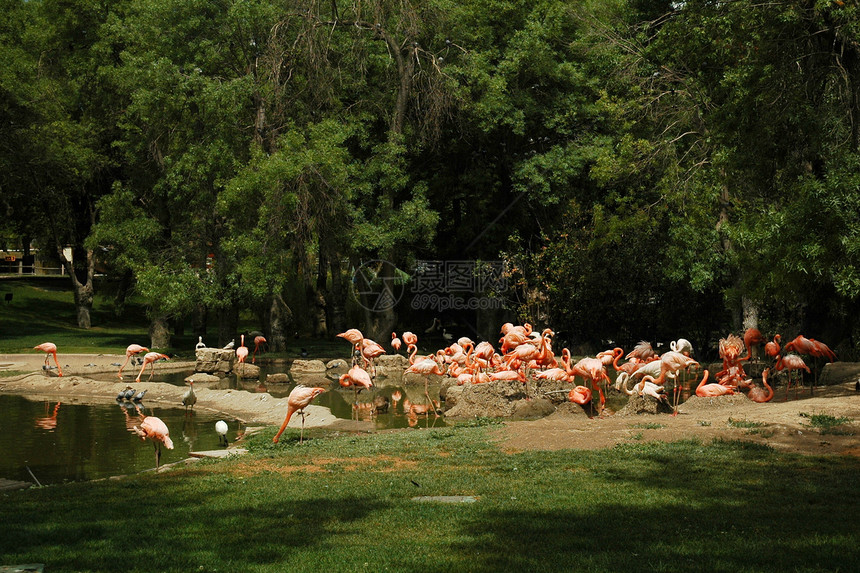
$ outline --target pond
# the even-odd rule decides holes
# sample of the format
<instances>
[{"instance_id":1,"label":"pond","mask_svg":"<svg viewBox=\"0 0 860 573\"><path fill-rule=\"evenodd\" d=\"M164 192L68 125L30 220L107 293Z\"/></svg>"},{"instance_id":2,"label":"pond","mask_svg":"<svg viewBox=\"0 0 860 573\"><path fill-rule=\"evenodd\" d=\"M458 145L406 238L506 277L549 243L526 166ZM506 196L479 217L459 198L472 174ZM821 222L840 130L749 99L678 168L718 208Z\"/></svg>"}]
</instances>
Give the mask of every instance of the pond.
<instances>
[{"instance_id":1,"label":"pond","mask_svg":"<svg viewBox=\"0 0 860 573\"><path fill-rule=\"evenodd\" d=\"M130 404L81 405L57 401L32 400L16 395L0 395L0 453L0 478L48 485L70 481L83 481L142 471L156 467L152 442L144 442L128 428L140 422L140 413ZM144 414L159 416L168 426L174 446L173 450L162 449L161 464L171 463L187 458L189 452L222 448L214 428L215 421L222 419L228 423L228 440L233 440L239 428L236 421L201 412L186 414L182 408L148 408L144 402L141 409Z\"/></svg>"},{"instance_id":2,"label":"pond","mask_svg":"<svg viewBox=\"0 0 860 573\"><path fill-rule=\"evenodd\" d=\"M228 439L232 443L240 429L238 421L197 409L186 414L183 408L149 407L145 397L138 409L129 402L89 405L53 400L32 400L22 396L0 394L0 478L47 485L71 481L84 481L149 470L156 466L152 442L144 442L129 429L140 422L140 414L158 416L167 424L175 450L162 449L161 464L169 464L189 457L189 452L223 448L214 429L216 420L223 419L229 424ZM406 399L418 404L426 403L423 386L404 388L401 376L378 378L375 388L357 394L351 389L341 388L335 375L316 374L288 375L288 383L265 384L267 374L283 372L283 366L263 366L259 380L238 380L231 375L216 383L194 385L218 389L232 388L255 392L267 392L276 397L286 397L296 384L325 387L328 391L316 398L313 404L331 409L333 415L341 419L371 421L376 429L416 427L445 427L445 420L432 415L410 416L403 406ZM157 368L151 381L186 386L184 379L193 372L159 372ZM93 379L116 382L114 372L89 376ZM439 386L431 384L430 396L438 401ZM374 406L387 403L387 409L381 412ZM133 376L125 379L134 386Z\"/></svg>"},{"instance_id":3,"label":"pond","mask_svg":"<svg viewBox=\"0 0 860 573\"><path fill-rule=\"evenodd\" d=\"M425 416L409 416L403 407L405 399L417 405L427 403L423 385L405 385L401 371L377 376L373 388L357 394L350 388L344 389L338 384L338 376L343 370L324 373L301 373L289 371L289 364L273 362L259 362L260 372L258 379L240 379L232 374L211 383L195 383L195 388L225 389L237 389L254 393L265 392L277 398L285 398L297 384L314 387L324 387L327 391L316 398L312 404L329 408L335 417L347 420L363 420L373 422L375 429L389 429L422 426L445 427L444 420L431 415L429 424ZM151 381L186 387L185 379L193 373L191 369L182 371L158 370L157 366ZM428 390L431 399L439 401L440 380L431 379ZM114 373L92 374L92 379L116 382ZM267 382L270 374L286 374L286 382L275 383ZM374 406L388 403L387 410L379 411ZM133 386L134 376L126 376L125 380ZM141 379L148 380L148 375Z\"/></svg>"}]
</instances>

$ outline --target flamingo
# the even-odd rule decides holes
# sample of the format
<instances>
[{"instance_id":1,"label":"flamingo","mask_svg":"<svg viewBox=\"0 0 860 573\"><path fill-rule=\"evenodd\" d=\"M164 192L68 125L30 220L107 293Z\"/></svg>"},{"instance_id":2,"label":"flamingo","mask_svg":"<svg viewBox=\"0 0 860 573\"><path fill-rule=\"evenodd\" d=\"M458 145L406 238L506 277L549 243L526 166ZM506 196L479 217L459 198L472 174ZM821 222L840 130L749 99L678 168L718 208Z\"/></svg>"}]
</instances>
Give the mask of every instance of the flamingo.
<instances>
[{"instance_id":1,"label":"flamingo","mask_svg":"<svg viewBox=\"0 0 860 573\"><path fill-rule=\"evenodd\" d=\"M628 353L626 357L627 360L635 359L639 361L646 362L656 359L656 355L649 341L640 341L631 352Z\"/></svg>"},{"instance_id":2,"label":"flamingo","mask_svg":"<svg viewBox=\"0 0 860 573\"><path fill-rule=\"evenodd\" d=\"M222 420L218 420L215 425L215 430L219 437L219 445L222 441L226 447L229 443L227 439L226 435L228 431L228 427L227 423Z\"/></svg>"},{"instance_id":3,"label":"flamingo","mask_svg":"<svg viewBox=\"0 0 860 573\"><path fill-rule=\"evenodd\" d=\"M53 343L49 342L45 342L38 345L34 347L34 349L42 351L46 353L44 370L48 370L48 354L52 354L58 369L58 376L62 377L63 375L62 370L58 361L57 354L57 346Z\"/></svg>"},{"instance_id":4,"label":"flamingo","mask_svg":"<svg viewBox=\"0 0 860 573\"><path fill-rule=\"evenodd\" d=\"M415 362L406 369L404 373L414 373L424 375L425 389L425 396L431 404L432 400L429 395L429 381L427 376L432 375L444 375L445 373L441 369L438 360L431 357L428 357L420 361ZM436 416L439 417L438 412L436 412Z\"/></svg>"},{"instance_id":5,"label":"flamingo","mask_svg":"<svg viewBox=\"0 0 860 573\"><path fill-rule=\"evenodd\" d=\"M766 344L764 349L766 354L772 359L777 360L780 355L781 350L780 346L781 336L780 334L775 334L772 341L771 341Z\"/></svg>"},{"instance_id":6,"label":"flamingo","mask_svg":"<svg viewBox=\"0 0 860 573\"><path fill-rule=\"evenodd\" d=\"M339 382L342 387L352 387L354 388L356 400L359 392L363 389L370 389L373 385L371 377L367 371L357 365L353 365L348 372L339 377Z\"/></svg>"},{"instance_id":7,"label":"flamingo","mask_svg":"<svg viewBox=\"0 0 860 573\"><path fill-rule=\"evenodd\" d=\"M569 401L583 406L591 404L593 397L591 389L585 386L577 385L569 392L568 397Z\"/></svg>"},{"instance_id":8,"label":"flamingo","mask_svg":"<svg viewBox=\"0 0 860 573\"><path fill-rule=\"evenodd\" d=\"M286 428L292 416L295 412L299 412L301 416L302 420L300 435L300 445L303 441L303 431L305 415L304 408L308 406L316 396L326 391L324 388L316 387L309 387L301 385L297 385L290 393L288 397L288 405L287 414L284 421L279 430L273 439L273 443L278 443L280 437Z\"/></svg>"},{"instance_id":9,"label":"flamingo","mask_svg":"<svg viewBox=\"0 0 860 573\"><path fill-rule=\"evenodd\" d=\"M150 365L150 376L148 382L152 377L154 373L154 362L161 359L168 360L171 358L167 355L155 352L148 352L144 357L142 366L136 378L136 382L140 382L140 378L147 365Z\"/></svg>"},{"instance_id":10,"label":"flamingo","mask_svg":"<svg viewBox=\"0 0 860 573\"><path fill-rule=\"evenodd\" d=\"M134 426L133 430L140 436L143 441L149 438L153 442L156 454L156 469L160 468L161 446L162 443L167 449L174 449L173 443L169 436L169 431L166 425L161 419L154 416L145 416L139 426Z\"/></svg>"},{"instance_id":11,"label":"flamingo","mask_svg":"<svg viewBox=\"0 0 860 573\"><path fill-rule=\"evenodd\" d=\"M715 397L725 395L733 395L735 391L731 388L717 383L706 384L708 377L709 371L705 370L703 378L699 385L697 387L695 392L698 397Z\"/></svg>"},{"instance_id":12,"label":"flamingo","mask_svg":"<svg viewBox=\"0 0 860 573\"><path fill-rule=\"evenodd\" d=\"M744 343L747 348L747 355L739 360L740 361L751 360L753 347L761 346L766 340L760 331L756 328L748 328L744 334Z\"/></svg>"},{"instance_id":13,"label":"flamingo","mask_svg":"<svg viewBox=\"0 0 860 573\"><path fill-rule=\"evenodd\" d=\"M600 411L602 412L605 407L605 396L601 385L601 381L605 380L607 384L611 383L602 361L597 358L591 358L587 357L582 359L571 368L570 378L572 382L576 376L580 376L586 380L591 381L593 387L598 390L600 398Z\"/></svg>"},{"instance_id":14,"label":"flamingo","mask_svg":"<svg viewBox=\"0 0 860 573\"><path fill-rule=\"evenodd\" d=\"M193 388L194 381L189 381L190 388L185 392L182 398L182 404L185 408L187 414L189 406L193 410L194 405L196 404L197 398Z\"/></svg>"},{"instance_id":15,"label":"flamingo","mask_svg":"<svg viewBox=\"0 0 860 573\"><path fill-rule=\"evenodd\" d=\"M815 368L813 372L814 377L811 392L814 391L814 387L817 383L818 365L818 358L825 358L831 362L837 360L835 353L825 344L814 339L808 339L800 335L793 340L785 345L785 352L794 351L799 354L812 356L815 360Z\"/></svg>"},{"instance_id":16,"label":"flamingo","mask_svg":"<svg viewBox=\"0 0 860 573\"><path fill-rule=\"evenodd\" d=\"M767 380L769 372L769 369L765 369L762 374L762 381L764 386L767 390L754 385L751 386L747 394L748 398L758 403L763 403L768 402L773 398L774 394L773 388L768 384Z\"/></svg>"},{"instance_id":17,"label":"flamingo","mask_svg":"<svg viewBox=\"0 0 860 573\"><path fill-rule=\"evenodd\" d=\"M122 379L122 372L124 368L131 358L141 352L149 352L149 348L147 348L137 344L132 344L127 347L126 352L126 358L125 362L121 365L117 374L118 378Z\"/></svg>"},{"instance_id":18,"label":"flamingo","mask_svg":"<svg viewBox=\"0 0 860 573\"><path fill-rule=\"evenodd\" d=\"M247 356L249 352L248 348L244 344L244 333L240 337L240 345L238 349L236 349L236 355L240 364L244 363Z\"/></svg>"},{"instance_id":19,"label":"flamingo","mask_svg":"<svg viewBox=\"0 0 860 573\"><path fill-rule=\"evenodd\" d=\"M255 363L255 358L256 354L261 347L267 343L267 339L261 335L259 335L254 338L254 345L255 343L254 351L252 355L252 364ZM261 355L263 350L260 350Z\"/></svg>"},{"instance_id":20,"label":"flamingo","mask_svg":"<svg viewBox=\"0 0 860 573\"><path fill-rule=\"evenodd\" d=\"M364 337L360 330L354 328L338 334L335 336L343 338L351 342L354 347L358 345Z\"/></svg>"},{"instance_id":21,"label":"flamingo","mask_svg":"<svg viewBox=\"0 0 860 573\"><path fill-rule=\"evenodd\" d=\"M680 338L676 341L672 341L670 344L670 350L673 351L678 352L687 356L691 356L693 349L692 345L688 339Z\"/></svg>"},{"instance_id":22,"label":"flamingo","mask_svg":"<svg viewBox=\"0 0 860 573\"><path fill-rule=\"evenodd\" d=\"M394 349L395 353L399 353L402 344L401 340L397 336L396 332L391 332L391 339L390 346Z\"/></svg>"},{"instance_id":23,"label":"flamingo","mask_svg":"<svg viewBox=\"0 0 860 573\"><path fill-rule=\"evenodd\" d=\"M778 361L775 367L776 370L788 370L788 383L786 389L786 395L785 400L787 400L789 391L791 384L792 372L799 370L806 370L807 373L811 373L810 369L799 355L795 354L787 354ZM795 386L795 397L797 397L797 387L802 384L802 372L801 377ZM785 347L788 348L788 343Z\"/></svg>"}]
</instances>

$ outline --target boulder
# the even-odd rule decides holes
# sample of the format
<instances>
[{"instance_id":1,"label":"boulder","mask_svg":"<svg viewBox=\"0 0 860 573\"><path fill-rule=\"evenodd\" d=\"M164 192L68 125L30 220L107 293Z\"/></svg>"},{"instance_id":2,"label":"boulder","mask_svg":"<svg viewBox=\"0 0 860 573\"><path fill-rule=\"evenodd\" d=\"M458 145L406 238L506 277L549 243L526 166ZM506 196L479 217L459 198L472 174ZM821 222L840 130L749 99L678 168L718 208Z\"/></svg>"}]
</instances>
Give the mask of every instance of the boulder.
<instances>
[{"instance_id":1,"label":"boulder","mask_svg":"<svg viewBox=\"0 0 860 573\"><path fill-rule=\"evenodd\" d=\"M267 375L266 380L266 384L288 384L290 381L288 375L285 373L275 373Z\"/></svg>"},{"instance_id":2,"label":"boulder","mask_svg":"<svg viewBox=\"0 0 860 573\"><path fill-rule=\"evenodd\" d=\"M520 381L496 381L478 384L464 384L458 393L454 386L448 386L446 394L446 408L450 404L452 397L454 404L445 413L446 417L454 418L493 417L511 417L515 415L515 402L526 398L524 386Z\"/></svg>"},{"instance_id":3,"label":"boulder","mask_svg":"<svg viewBox=\"0 0 860 573\"><path fill-rule=\"evenodd\" d=\"M541 418L552 414L556 408L551 401L545 398L535 398L530 400L522 399L514 402L512 416L516 418Z\"/></svg>"},{"instance_id":4,"label":"boulder","mask_svg":"<svg viewBox=\"0 0 860 573\"><path fill-rule=\"evenodd\" d=\"M340 359L333 359L325 364L326 369L347 369L349 366L346 360Z\"/></svg>"},{"instance_id":5,"label":"boulder","mask_svg":"<svg viewBox=\"0 0 860 573\"><path fill-rule=\"evenodd\" d=\"M234 372L239 378L246 379L258 379L260 375L260 368L253 364L243 363L235 364Z\"/></svg>"},{"instance_id":6,"label":"boulder","mask_svg":"<svg viewBox=\"0 0 860 573\"><path fill-rule=\"evenodd\" d=\"M828 363L824 365L822 373L819 378L818 385L834 385L860 381L860 363L837 361L838 362Z\"/></svg>"},{"instance_id":7,"label":"boulder","mask_svg":"<svg viewBox=\"0 0 860 573\"><path fill-rule=\"evenodd\" d=\"M212 374L226 374L232 371L236 359L235 350L231 350L211 348L207 348L196 349L196 357L195 372L202 372Z\"/></svg>"},{"instance_id":8,"label":"boulder","mask_svg":"<svg viewBox=\"0 0 860 573\"><path fill-rule=\"evenodd\" d=\"M302 372L321 373L326 372L326 364L320 360L306 360L298 359L293 361L292 365L290 369L292 371Z\"/></svg>"},{"instance_id":9,"label":"boulder","mask_svg":"<svg viewBox=\"0 0 860 573\"><path fill-rule=\"evenodd\" d=\"M673 413L672 405L664 401L658 401L651 396L640 396L635 392L629 399L626 405L618 411L615 415L622 416L644 414L650 414L655 415L659 413Z\"/></svg>"},{"instance_id":10,"label":"boulder","mask_svg":"<svg viewBox=\"0 0 860 573\"><path fill-rule=\"evenodd\" d=\"M216 383L220 381L220 377L201 372L197 372L185 378L185 382L192 382L196 384L207 384Z\"/></svg>"}]
</instances>

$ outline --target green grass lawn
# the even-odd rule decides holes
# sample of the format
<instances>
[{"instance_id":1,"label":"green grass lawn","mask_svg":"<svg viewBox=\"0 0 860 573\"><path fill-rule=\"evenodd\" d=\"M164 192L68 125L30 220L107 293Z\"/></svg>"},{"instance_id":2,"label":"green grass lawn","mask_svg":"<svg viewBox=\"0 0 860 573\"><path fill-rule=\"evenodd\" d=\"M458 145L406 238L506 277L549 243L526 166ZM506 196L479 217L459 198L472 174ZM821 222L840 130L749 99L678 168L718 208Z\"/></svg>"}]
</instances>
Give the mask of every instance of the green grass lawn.
<instances>
[{"instance_id":1,"label":"green grass lawn","mask_svg":"<svg viewBox=\"0 0 860 573\"><path fill-rule=\"evenodd\" d=\"M316 429L301 447L292 428L278 446L270 443L274 428L250 439L250 455L223 461L203 461L184 468L114 480L47 487L3 494L0 509L2 563L46 563L46 571L512 571L853 571L860 562L859 461L852 457L807 457L779 454L765 447L733 443L630 444L601 451L564 451L503 454L492 441L493 426L462 425L443 429L403 431L362 436L332 435ZM474 495L475 503L417 502L413 496Z\"/></svg>"},{"instance_id":2,"label":"green grass lawn","mask_svg":"<svg viewBox=\"0 0 860 573\"><path fill-rule=\"evenodd\" d=\"M60 353L99 353L124 354L127 346L133 343L149 346L149 320L144 306L133 298L127 302L120 316L115 312L112 295L97 290L91 314L92 328L86 329L78 328L70 281L65 277L36 278L0 280L0 353L39 353L32 347L47 341L56 343ZM349 357L349 345L342 340L298 338L288 340L287 351L275 354L269 353L267 357L299 358L304 348L310 358ZM197 336L193 335L189 324L183 336L172 335L170 348L157 350L174 355L193 359ZM241 331L261 330L261 327L251 315L242 313L239 325ZM217 342L217 326L213 323L204 341L213 345ZM3 302L6 292L14 296L9 304ZM253 340L246 340L246 346L253 349ZM240 342L237 334L236 345Z\"/></svg>"}]
</instances>

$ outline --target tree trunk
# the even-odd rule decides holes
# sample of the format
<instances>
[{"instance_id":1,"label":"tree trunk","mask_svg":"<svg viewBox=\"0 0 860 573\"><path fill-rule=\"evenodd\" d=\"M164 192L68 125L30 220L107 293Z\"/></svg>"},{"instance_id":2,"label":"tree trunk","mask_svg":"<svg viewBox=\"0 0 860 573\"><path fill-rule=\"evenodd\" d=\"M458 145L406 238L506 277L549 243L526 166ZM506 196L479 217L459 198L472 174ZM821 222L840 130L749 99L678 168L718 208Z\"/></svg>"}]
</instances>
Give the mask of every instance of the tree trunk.
<instances>
[{"instance_id":1,"label":"tree trunk","mask_svg":"<svg viewBox=\"0 0 860 573\"><path fill-rule=\"evenodd\" d=\"M336 256L331 258L329 262L331 278L331 289L326 292L328 298L327 305L329 312L329 322L332 332L338 333L346 331L346 312L345 308L346 296L343 284L340 262Z\"/></svg>"},{"instance_id":2,"label":"tree trunk","mask_svg":"<svg viewBox=\"0 0 860 573\"><path fill-rule=\"evenodd\" d=\"M287 329L292 318L292 312L279 293L273 296L269 312L270 318L269 330L270 332L268 342L270 349L274 352L282 352L286 350L287 344Z\"/></svg>"},{"instance_id":3,"label":"tree trunk","mask_svg":"<svg viewBox=\"0 0 860 573\"><path fill-rule=\"evenodd\" d=\"M57 247L61 263L67 273L70 277L73 285L74 303L76 308L77 322L78 328L91 329L91 312L94 296L93 277L94 279L94 255L91 249L86 250L86 257L85 282L80 281L75 271L74 266L72 261L66 259L62 246L58 245Z\"/></svg>"},{"instance_id":4,"label":"tree trunk","mask_svg":"<svg viewBox=\"0 0 860 573\"><path fill-rule=\"evenodd\" d=\"M157 315L151 319L149 328L150 344L150 349L165 349L169 347L171 343L171 338L168 319L163 315Z\"/></svg>"}]
</instances>

